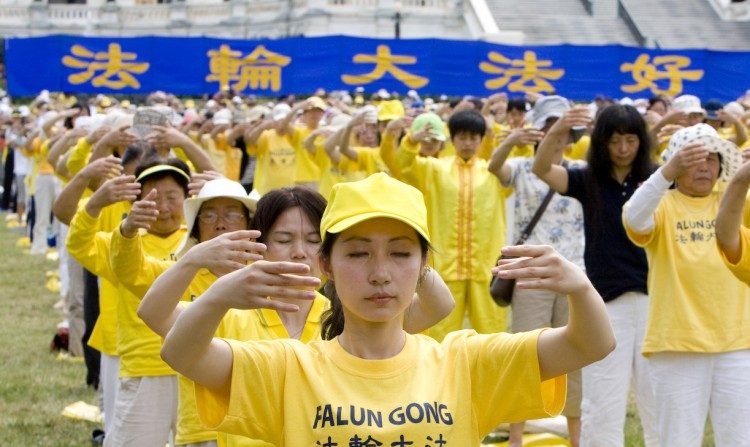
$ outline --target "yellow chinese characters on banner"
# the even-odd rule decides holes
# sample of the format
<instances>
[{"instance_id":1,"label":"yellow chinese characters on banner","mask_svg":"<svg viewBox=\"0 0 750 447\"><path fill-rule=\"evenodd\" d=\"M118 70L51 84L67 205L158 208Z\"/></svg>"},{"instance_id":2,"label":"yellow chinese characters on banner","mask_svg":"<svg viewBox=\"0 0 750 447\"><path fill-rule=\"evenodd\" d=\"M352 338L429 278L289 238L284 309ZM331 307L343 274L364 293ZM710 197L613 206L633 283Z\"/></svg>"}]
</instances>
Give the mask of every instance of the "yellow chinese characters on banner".
<instances>
[{"instance_id":1,"label":"yellow chinese characters on banner","mask_svg":"<svg viewBox=\"0 0 750 447\"><path fill-rule=\"evenodd\" d=\"M650 55L645 53L639 55L634 62L628 62L621 64L620 71L624 73L630 72L636 84L620 86L622 91L630 93L640 92L647 89L656 95L678 95L683 92L683 80L697 81L703 78L704 70L697 69L686 70L692 63L690 58L686 56L672 55L655 56L650 64ZM667 88L661 88L657 82L667 80Z\"/></svg>"},{"instance_id":2,"label":"yellow chinese characters on banner","mask_svg":"<svg viewBox=\"0 0 750 447\"><path fill-rule=\"evenodd\" d=\"M263 45L259 45L249 54L243 57L240 51L233 50L227 45L221 45L219 49L208 51L210 73L205 79L210 82L218 82L222 90L230 87L237 92L241 92L247 89L256 90L265 90L280 91L282 82L282 68L290 64L292 59L286 56L269 51Z\"/></svg>"},{"instance_id":3,"label":"yellow chinese characters on banner","mask_svg":"<svg viewBox=\"0 0 750 447\"><path fill-rule=\"evenodd\" d=\"M489 90L495 90L507 86L508 91L513 92L555 93L556 89L547 80L559 80L565 73L565 69L552 69L552 60L539 60L535 51L525 51L523 59L511 59L495 51L489 51L488 56L489 61L484 61L479 64L480 70L485 73L502 76L485 81L484 85Z\"/></svg>"},{"instance_id":4,"label":"yellow chinese characters on banner","mask_svg":"<svg viewBox=\"0 0 750 447\"><path fill-rule=\"evenodd\" d=\"M85 70L68 76L68 82L74 85L82 84L90 81L93 87L106 87L114 89L121 89L128 87L135 89L140 88L140 83L134 74L142 74L149 70L150 64L146 62L137 62L137 53L123 52L119 43L109 43L107 52L94 52L81 45L73 45L70 49L71 55L65 55L62 59L62 64L66 67Z\"/></svg>"},{"instance_id":5,"label":"yellow chinese characters on banner","mask_svg":"<svg viewBox=\"0 0 750 447\"><path fill-rule=\"evenodd\" d=\"M390 46L384 45L377 45L376 55L362 54L356 54L353 58L353 62L359 64L375 64L374 68L371 72L359 75L351 75L345 74L341 76L342 81L348 85L362 85L371 83L380 79L389 73L396 79L411 88L415 89L423 87L429 83L429 79L424 77L412 74L396 66L401 64L408 65L413 65L417 63L417 58L413 56L403 55L395 55L391 54Z\"/></svg>"}]
</instances>

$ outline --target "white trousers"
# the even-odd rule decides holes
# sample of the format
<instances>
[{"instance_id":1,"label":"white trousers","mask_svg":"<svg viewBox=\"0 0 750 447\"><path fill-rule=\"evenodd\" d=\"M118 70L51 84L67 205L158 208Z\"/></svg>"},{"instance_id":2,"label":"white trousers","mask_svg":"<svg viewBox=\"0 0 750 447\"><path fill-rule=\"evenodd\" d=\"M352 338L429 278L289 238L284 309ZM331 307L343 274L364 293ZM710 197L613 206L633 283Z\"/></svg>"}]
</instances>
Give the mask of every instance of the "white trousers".
<instances>
[{"instance_id":1,"label":"white trousers","mask_svg":"<svg viewBox=\"0 0 750 447\"><path fill-rule=\"evenodd\" d=\"M113 427L110 432L106 432L104 447L144 447L149 446L160 447L168 444L174 446L173 434L175 434L178 393L177 377L173 375L168 376L120 377L115 403Z\"/></svg>"},{"instance_id":2,"label":"white trousers","mask_svg":"<svg viewBox=\"0 0 750 447\"><path fill-rule=\"evenodd\" d=\"M583 368L582 381L583 388L582 413L581 447L622 447L624 443L624 428L629 390L632 383L647 447L659 447L657 434L656 409L648 363L641 353L641 347L645 332L649 303L647 294L628 292L605 304L612 324L617 343L616 349L602 360Z\"/></svg>"},{"instance_id":3,"label":"white trousers","mask_svg":"<svg viewBox=\"0 0 750 447\"><path fill-rule=\"evenodd\" d=\"M111 432L114 425L114 421L115 405L117 390L119 383L119 369L120 361L119 356L110 356L101 352L100 361L100 386L102 390L102 402L105 426L104 427L105 435Z\"/></svg>"},{"instance_id":4,"label":"white trousers","mask_svg":"<svg viewBox=\"0 0 750 447\"><path fill-rule=\"evenodd\" d=\"M48 247L47 241L48 231L51 226L51 222L50 215L55 197L55 180L53 175L45 174L37 175L34 195L35 211L35 221L33 230L33 242L30 250L32 254L45 254Z\"/></svg>"},{"instance_id":5,"label":"white trousers","mask_svg":"<svg viewBox=\"0 0 750 447\"><path fill-rule=\"evenodd\" d=\"M705 424L709 408L716 447L750 446L750 349L730 352L709 354L703 353L667 352L654 354L649 358L657 403L659 436L664 446L698 447L702 445Z\"/></svg>"}]
</instances>

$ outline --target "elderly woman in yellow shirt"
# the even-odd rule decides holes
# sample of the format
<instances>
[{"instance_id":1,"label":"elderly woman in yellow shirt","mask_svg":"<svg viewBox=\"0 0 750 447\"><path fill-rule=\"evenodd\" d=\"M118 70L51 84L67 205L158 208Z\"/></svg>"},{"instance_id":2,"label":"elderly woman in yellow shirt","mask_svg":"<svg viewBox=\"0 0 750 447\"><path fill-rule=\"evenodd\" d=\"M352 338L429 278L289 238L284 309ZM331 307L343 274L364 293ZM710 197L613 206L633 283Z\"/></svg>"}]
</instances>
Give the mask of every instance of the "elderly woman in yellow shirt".
<instances>
[{"instance_id":1,"label":"elderly woman in yellow shirt","mask_svg":"<svg viewBox=\"0 0 750 447\"><path fill-rule=\"evenodd\" d=\"M105 445L117 446L133 442L145 445L158 445L166 442L173 427L177 396L174 372L157 356L162 342L159 337L148 329L135 313L140 299L128 292L120 281L119 299L117 306L117 351L120 356L120 379L114 410L111 432L106 434ZM121 176L106 182L76 214L72 221L67 246L73 256L79 250L77 241L87 241L89 247L95 247L100 256L95 273L108 270L111 233L97 232L98 219L102 209L109 204L139 197L120 228L131 229L134 221L149 221L153 223L144 238L145 251L158 258L169 258L184 237L182 206L190 179L189 170L183 161L174 159L167 162L156 161L140 165L135 176ZM119 278L116 271L111 270L110 275Z\"/></svg>"}]
</instances>

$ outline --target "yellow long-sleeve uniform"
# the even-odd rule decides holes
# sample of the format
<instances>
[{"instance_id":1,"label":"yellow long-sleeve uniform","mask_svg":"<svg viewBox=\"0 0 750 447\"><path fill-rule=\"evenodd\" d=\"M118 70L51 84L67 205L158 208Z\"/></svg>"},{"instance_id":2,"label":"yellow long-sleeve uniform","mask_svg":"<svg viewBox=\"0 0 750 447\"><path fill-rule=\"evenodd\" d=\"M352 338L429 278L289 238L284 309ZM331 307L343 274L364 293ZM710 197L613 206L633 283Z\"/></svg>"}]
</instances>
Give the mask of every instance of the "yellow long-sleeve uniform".
<instances>
[{"instance_id":1,"label":"yellow long-sleeve uniform","mask_svg":"<svg viewBox=\"0 0 750 447\"><path fill-rule=\"evenodd\" d=\"M83 209L88 199L84 199L79 204L78 211L71 223L66 246L70 253L81 265L99 278L99 315L88 341L88 345L107 355L117 356L117 304L119 300L119 282L109 265L109 261L106 257L107 252L105 248L109 241L108 235L121 221L128 214L130 207L130 202L119 202L104 208L97 219L90 216Z\"/></svg>"},{"instance_id":2,"label":"yellow long-sleeve uniform","mask_svg":"<svg viewBox=\"0 0 750 447\"><path fill-rule=\"evenodd\" d=\"M145 244L142 233L132 238L125 238L118 230L112 234L110 259L112 268L118 272L131 291L141 298L158 276L174 264L173 260L161 260L147 255L144 249ZM281 338L290 338L276 311L265 309L255 310L232 310L224 316L215 336L239 340L259 340ZM179 445L199 443L218 439L215 431L206 430L199 420L195 400L194 383L179 374L179 393L177 426L175 443ZM305 343L320 338L320 316L328 306L328 299L318 294L313 304L300 338ZM184 302L191 302L202 294L216 281L217 277L206 269L200 269L190 284L182 298ZM270 444L238 436L230 436L219 434L219 445L235 447L270 447Z\"/></svg>"},{"instance_id":3,"label":"yellow long-sleeve uniform","mask_svg":"<svg viewBox=\"0 0 750 447\"><path fill-rule=\"evenodd\" d=\"M75 175L83 169L87 164L91 156L92 151L92 147L84 137L78 139L76 145L70 150L70 154L66 162L66 167L71 177Z\"/></svg>"},{"instance_id":4,"label":"yellow long-sleeve uniform","mask_svg":"<svg viewBox=\"0 0 750 447\"><path fill-rule=\"evenodd\" d=\"M83 207L76 214L71 224L68 241L68 249L75 248L77 244L70 242L84 240L90 245L94 245L97 253L91 271L99 275L119 279L117 310L117 354L121 357L120 370L120 377L138 377L171 375L175 372L160 358L161 338L147 327L137 315L137 309L141 300L124 286L121 272L113 270L109 262L110 256L112 233L96 232L98 218L91 217ZM143 236L144 250L151 255L159 259L168 259L181 241L186 231L184 227L164 239L147 233ZM77 256L72 250L70 255ZM77 258L86 268L86 264ZM118 227L114 232L120 232Z\"/></svg>"},{"instance_id":5,"label":"yellow long-sleeve uniform","mask_svg":"<svg viewBox=\"0 0 750 447\"><path fill-rule=\"evenodd\" d=\"M456 306L449 316L431 329L430 334L440 340L449 332L460 329L463 323L464 313L468 304L471 323L478 332L492 333L506 330L506 310L496 306L489 295L488 285L491 278L490 270L494 265L505 238L505 200L509 192L488 170L486 161L476 156L467 161L455 156L437 159L417 156L417 151L402 146L397 155L397 162L406 181L422 191L427 207L429 229L435 251L433 263L451 290L456 301Z\"/></svg>"}]
</instances>

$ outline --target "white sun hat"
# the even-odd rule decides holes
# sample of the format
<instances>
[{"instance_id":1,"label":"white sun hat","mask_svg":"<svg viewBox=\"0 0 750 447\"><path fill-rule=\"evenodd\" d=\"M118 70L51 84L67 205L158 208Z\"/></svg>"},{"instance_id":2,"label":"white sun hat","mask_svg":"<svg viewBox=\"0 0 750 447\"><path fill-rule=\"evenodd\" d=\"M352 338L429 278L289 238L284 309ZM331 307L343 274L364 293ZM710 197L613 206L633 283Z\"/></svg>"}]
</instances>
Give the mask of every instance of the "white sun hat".
<instances>
[{"instance_id":1,"label":"white sun hat","mask_svg":"<svg viewBox=\"0 0 750 447\"><path fill-rule=\"evenodd\" d=\"M186 199L183 206L184 210L184 216L187 227L186 238L175 252L178 258L184 255L191 247L199 242L197 239L191 236L197 222L197 217L200 209L204 202L218 198L227 198L239 201L245 206L249 213L253 213L256 207L257 199L249 196L242 185L237 182L224 178L207 181L196 196Z\"/></svg>"},{"instance_id":2,"label":"white sun hat","mask_svg":"<svg viewBox=\"0 0 750 447\"><path fill-rule=\"evenodd\" d=\"M692 126L681 129L674 133L670 139L667 148L662 154L662 158L665 163L678 152L690 144L695 143L702 143L710 153L718 153L721 157L722 171L719 179L728 182L743 163L742 154L736 145L732 142L721 138L712 126L702 123Z\"/></svg>"}]
</instances>

